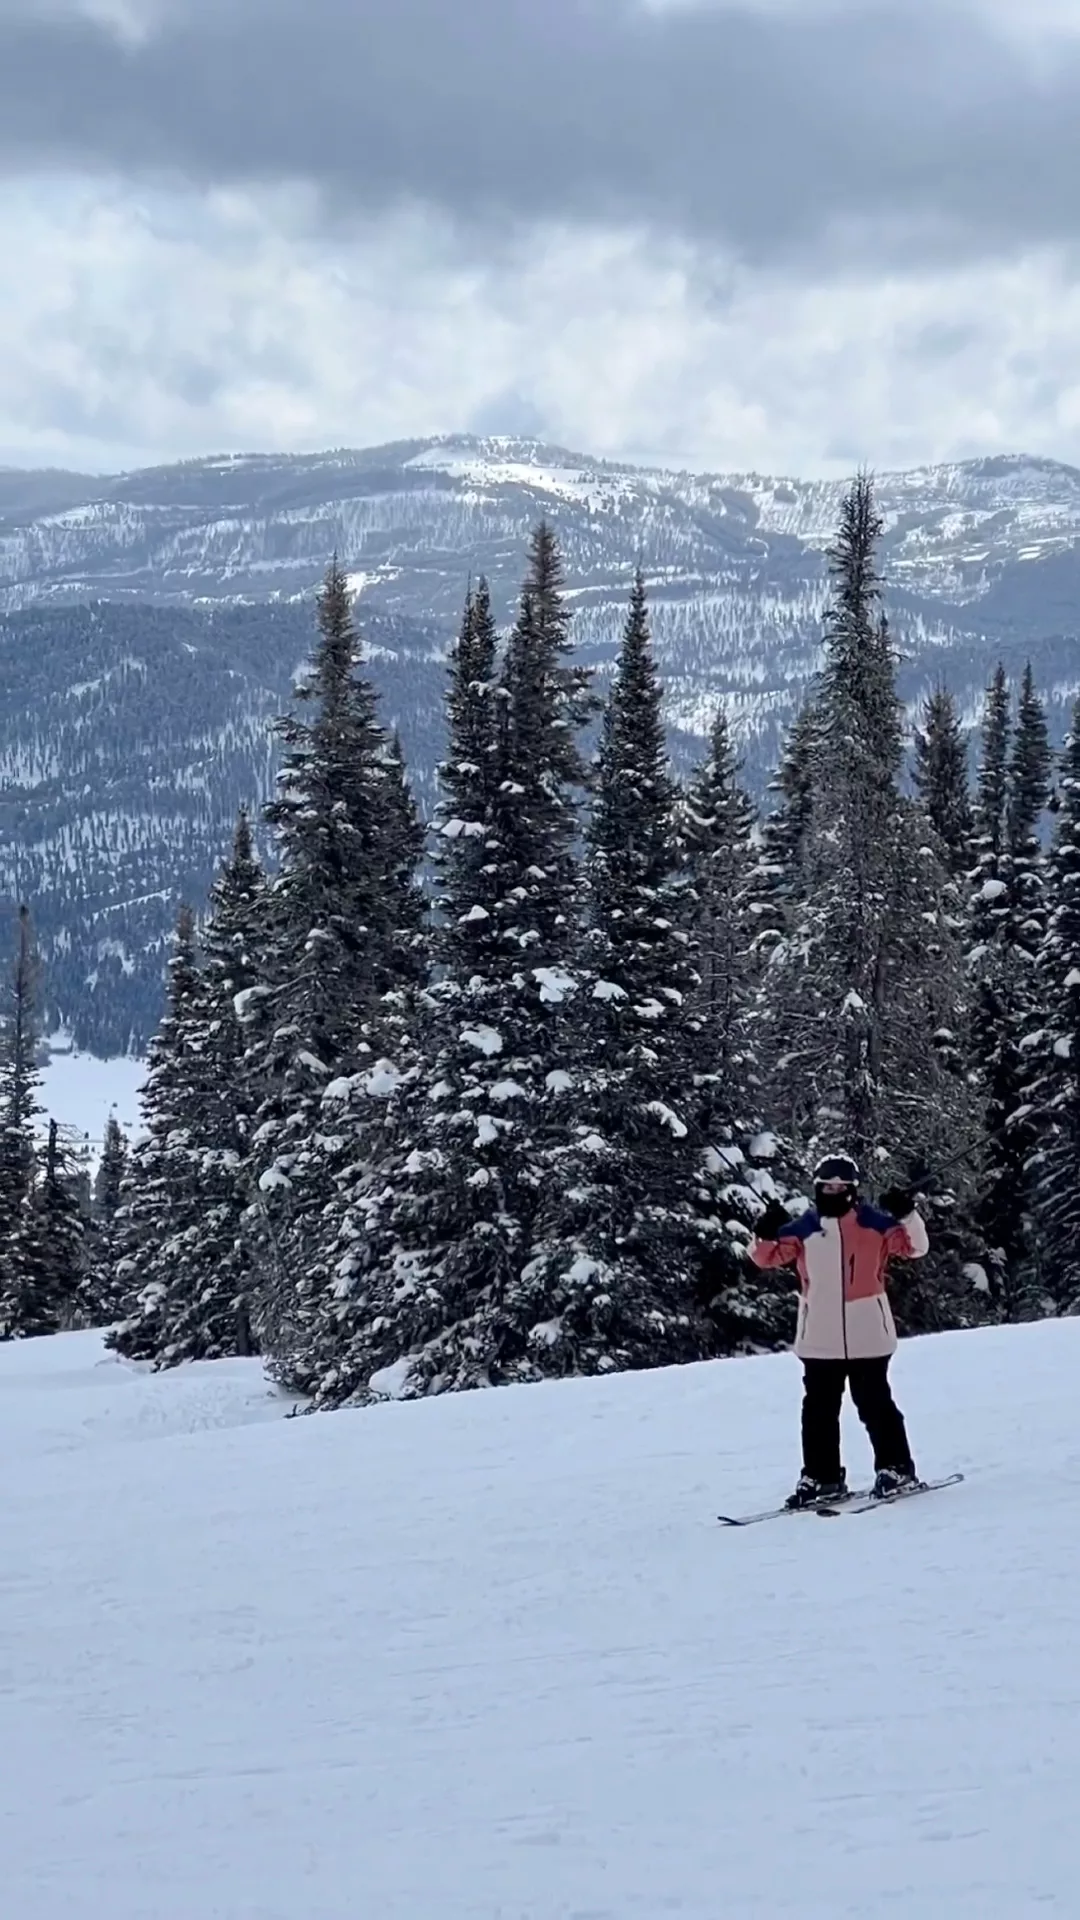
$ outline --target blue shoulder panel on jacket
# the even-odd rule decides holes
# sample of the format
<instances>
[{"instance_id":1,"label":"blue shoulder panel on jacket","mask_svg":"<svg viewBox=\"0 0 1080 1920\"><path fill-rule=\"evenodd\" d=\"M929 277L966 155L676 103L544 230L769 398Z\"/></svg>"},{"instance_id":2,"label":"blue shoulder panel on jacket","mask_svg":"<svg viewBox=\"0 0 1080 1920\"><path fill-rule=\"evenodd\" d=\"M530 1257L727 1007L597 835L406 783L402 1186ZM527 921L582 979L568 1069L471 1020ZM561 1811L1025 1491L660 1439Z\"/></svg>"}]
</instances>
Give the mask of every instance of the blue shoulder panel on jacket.
<instances>
[{"instance_id":1,"label":"blue shoulder panel on jacket","mask_svg":"<svg viewBox=\"0 0 1080 1920\"><path fill-rule=\"evenodd\" d=\"M804 1240L820 1230L820 1218L818 1213L815 1209L811 1209L798 1218L788 1223L785 1227L781 1237Z\"/></svg>"},{"instance_id":2,"label":"blue shoulder panel on jacket","mask_svg":"<svg viewBox=\"0 0 1080 1920\"><path fill-rule=\"evenodd\" d=\"M898 1224L896 1217L865 1201L857 1207L857 1218L860 1225L871 1228L883 1234L888 1232Z\"/></svg>"}]
</instances>

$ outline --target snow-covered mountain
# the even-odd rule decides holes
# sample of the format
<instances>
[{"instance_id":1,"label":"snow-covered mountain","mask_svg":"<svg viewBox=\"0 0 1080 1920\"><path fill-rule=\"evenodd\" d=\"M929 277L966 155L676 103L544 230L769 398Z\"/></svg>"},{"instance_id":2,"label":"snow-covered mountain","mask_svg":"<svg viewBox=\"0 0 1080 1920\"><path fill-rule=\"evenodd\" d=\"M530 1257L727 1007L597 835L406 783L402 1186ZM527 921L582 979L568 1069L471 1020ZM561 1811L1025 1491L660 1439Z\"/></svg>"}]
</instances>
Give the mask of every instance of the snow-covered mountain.
<instances>
[{"instance_id":1,"label":"snow-covered mountain","mask_svg":"<svg viewBox=\"0 0 1080 1920\"><path fill-rule=\"evenodd\" d=\"M905 1342L894 1373L923 1472L966 1471L964 1485L858 1517L798 1515L740 1533L719 1529L716 1512L769 1506L789 1489L798 1461L798 1366L787 1355L516 1388L292 1420L254 1361L221 1361L154 1374L106 1355L94 1333L0 1346L0 1436L6 1472L0 1617L6 1762L0 1820L5 1906L12 1920L583 1920L1058 1920L1076 1915L1078 1479L1075 1406L1080 1324L1069 1319ZM845 1421L851 1478L864 1485L870 1464L864 1434Z\"/></svg>"},{"instance_id":2,"label":"snow-covered mountain","mask_svg":"<svg viewBox=\"0 0 1080 1920\"><path fill-rule=\"evenodd\" d=\"M769 571L815 557L833 537L844 483L772 478L753 473L698 474L620 466L532 441L464 436L307 456L233 456L200 460L104 479L67 474L0 472L0 594L6 611L46 597L228 598L302 592L313 583L334 546L348 555L381 604L424 617L458 610L463 559L515 581L522 537L543 512L562 530L572 571L582 579L625 567L639 551L669 590L697 591L734 561ZM1080 534L1080 470L1019 455L880 475L877 486L886 517L889 575L896 588L963 604L983 598L1011 565L1068 553Z\"/></svg>"},{"instance_id":3,"label":"snow-covered mountain","mask_svg":"<svg viewBox=\"0 0 1080 1920\"><path fill-rule=\"evenodd\" d=\"M702 475L619 466L533 441L457 437L306 456L226 456L97 480L76 474L0 472L0 821L0 893L36 899L55 1006L81 1039L112 1048L144 1035L155 1014L161 940L180 892L201 897L239 799L261 797L273 770L265 732L309 643L312 593L335 549L353 575L388 718L400 723L422 795L428 796L438 748L442 660L470 578L486 572L502 617L512 615L528 532L545 515L561 534L581 650L601 668L614 652L633 566L645 565L676 750L685 759L723 700L742 737L750 779L761 782L816 659L827 566L843 485L744 474ZM1016 671L1030 653L1061 732L1064 708L1080 685L1080 471L1019 456L879 476L888 600L910 701L939 678L952 685L973 720L989 668L999 655Z\"/></svg>"}]
</instances>

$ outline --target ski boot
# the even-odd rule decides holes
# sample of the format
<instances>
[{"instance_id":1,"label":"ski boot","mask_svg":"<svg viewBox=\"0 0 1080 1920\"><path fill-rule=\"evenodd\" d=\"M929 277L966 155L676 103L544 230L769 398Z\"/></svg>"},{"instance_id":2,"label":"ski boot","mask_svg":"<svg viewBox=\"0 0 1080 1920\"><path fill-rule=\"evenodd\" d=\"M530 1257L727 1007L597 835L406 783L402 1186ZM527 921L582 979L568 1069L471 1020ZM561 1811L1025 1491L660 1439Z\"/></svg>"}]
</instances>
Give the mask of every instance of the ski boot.
<instances>
[{"instance_id":1,"label":"ski boot","mask_svg":"<svg viewBox=\"0 0 1080 1920\"><path fill-rule=\"evenodd\" d=\"M819 1480L805 1472L801 1474L795 1490L785 1503L786 1510L794 1511L844 1501L848 1496L846 1477L842 1470L839 1480L828 1482Z\"/></svg>"},{"instance_id":2,"label":"ski boot","mask_svg":"<svg viewBox=\"0 0 1080 1920\"><path fill-rule=\"evenodd\" d=\"M889 1468L877 1471L871 1497L876 1500L886 1499L919 1487L920 1483L914 1470L909 1471Z\"/></svg>"}]
</instances>

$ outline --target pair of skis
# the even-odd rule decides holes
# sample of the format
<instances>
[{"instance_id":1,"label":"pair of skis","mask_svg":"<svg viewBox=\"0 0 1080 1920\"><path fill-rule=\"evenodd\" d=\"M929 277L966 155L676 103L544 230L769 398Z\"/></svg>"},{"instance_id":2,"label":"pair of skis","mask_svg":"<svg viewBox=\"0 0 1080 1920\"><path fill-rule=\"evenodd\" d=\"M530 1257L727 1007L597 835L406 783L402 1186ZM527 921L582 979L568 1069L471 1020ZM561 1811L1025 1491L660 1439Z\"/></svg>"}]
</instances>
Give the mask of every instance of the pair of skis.
<instances>
[{"instance_id":1,"label":"pair of skis","mask_svg":"<svg viewBox=\"0 0 1080 1920\"><path fill-rule=\"evenodd\" d=\"M899 1488L895 1492L876 1497L868 1490L853 1491L842 1499L831 1499L799 1508L780 1507L742 1516L718 1515L721 1525L739 1527L752 1525L793 1513L810 1513L822 1517L837 1517L846 1513L861 1513L892 1505L928 1492L942 1489L961 1483L965 1476L961 1473L955 1473L941 1479L930 1481L920 1481L912 1485Z\"/></svg>"}]
</instances>

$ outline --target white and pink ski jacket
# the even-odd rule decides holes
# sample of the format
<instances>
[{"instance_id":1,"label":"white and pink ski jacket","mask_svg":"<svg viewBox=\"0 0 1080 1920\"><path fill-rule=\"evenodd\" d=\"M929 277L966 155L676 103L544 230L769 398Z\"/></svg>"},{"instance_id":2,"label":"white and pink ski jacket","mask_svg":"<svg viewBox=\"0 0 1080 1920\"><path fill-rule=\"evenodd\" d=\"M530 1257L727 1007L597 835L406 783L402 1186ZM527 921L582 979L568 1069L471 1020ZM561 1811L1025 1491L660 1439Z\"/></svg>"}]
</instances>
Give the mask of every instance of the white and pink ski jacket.
<instances>
[{"instance_id":1,"label":"white and pink ski jacket","mask_svg":"<svg viewBox=\"0 0 1080 1920\"><path fill-rule=\"evenodd\" d=\"M839 1218L821 1217L815 1209L786 1225L778 1240L753 1240L749 1254L760 1269L796 1267L802 1291L795 1350L802 1359L858 1360L888 1357L897 1349L897 1333L886 1293L886 1269L889 1258L921 1258L928 1250L927 1227L916 1211L902 1221L868 1204L861 1204Z\"/></svg>"}]
</instances>

